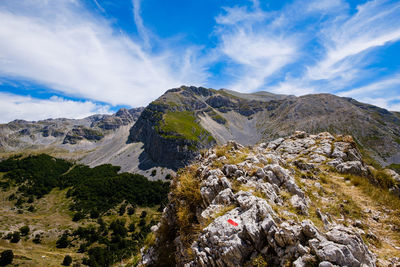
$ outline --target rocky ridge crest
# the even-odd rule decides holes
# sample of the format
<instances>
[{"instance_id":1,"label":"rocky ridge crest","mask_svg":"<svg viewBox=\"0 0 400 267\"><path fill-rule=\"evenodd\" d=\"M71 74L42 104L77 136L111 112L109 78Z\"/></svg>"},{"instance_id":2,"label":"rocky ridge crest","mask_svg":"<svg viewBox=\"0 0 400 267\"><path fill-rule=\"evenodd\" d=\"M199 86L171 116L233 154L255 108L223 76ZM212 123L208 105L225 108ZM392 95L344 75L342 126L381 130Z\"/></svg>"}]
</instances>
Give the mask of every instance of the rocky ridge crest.
<instances>
[{"instance_id":1,"label":"rocky ridge crest","mask_svg":"<svg viewBox=\"0 0 400 267\"><path fill-rule=\"evenodd\" d=\"M156 242L148 249L143 251L142 265L147 266L167 266L172 263L181 266L266 266L375 266L377 262L385 264L399 263L399 258L394 258L389 261L379 253L371 240L378 239L365 225L369 222L360 218L370 211L363 211L345 191L346 181L340 174L346 174L373 180L373 170L364 163L351 136L334 136L326 132L315 135L309 135L304 132L297 132L288 138L283 138L251 147L244 147L233 141L222 147L213 148L203 152L195 164L178 174L171 185L170 202L164 211L161 223L152 229L156 236ZM392 250L389 254L400 256L399 244L392 244ZM396 189L400 183L400 177L393 174L391 178L395 180L391 189ZM387 214L399 212L391 210ZM385 242L397 242L391 240Z\"/></svg>"}]
</instances>

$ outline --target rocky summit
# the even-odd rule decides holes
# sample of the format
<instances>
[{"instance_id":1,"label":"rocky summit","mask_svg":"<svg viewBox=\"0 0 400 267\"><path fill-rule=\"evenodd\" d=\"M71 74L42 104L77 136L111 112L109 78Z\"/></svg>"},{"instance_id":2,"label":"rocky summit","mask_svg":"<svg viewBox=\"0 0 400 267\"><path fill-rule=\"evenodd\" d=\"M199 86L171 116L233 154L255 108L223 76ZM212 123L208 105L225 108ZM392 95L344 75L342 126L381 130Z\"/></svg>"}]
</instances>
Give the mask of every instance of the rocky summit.
<instances>
[{"instance_id":1,"label":"rocky summit","mask_svg":"<svg viewBox=\"0 0 400 267\"><path fill-rule=\"evenodd\" d=\"M399 194L400 176L389 170L377 170L365 163L352 137L340 135L334 136L327 132L311 135L304 132L295 132L292 136L275 140L250 147L245 147L231 140L225 145L204 150L194 163L179 172L172 182L169 203L164 210L160 223L152 228L156 238L152 244L142 249L142 266L313 266L400 266L400 231Z\"/></svg>"}]
</instances>

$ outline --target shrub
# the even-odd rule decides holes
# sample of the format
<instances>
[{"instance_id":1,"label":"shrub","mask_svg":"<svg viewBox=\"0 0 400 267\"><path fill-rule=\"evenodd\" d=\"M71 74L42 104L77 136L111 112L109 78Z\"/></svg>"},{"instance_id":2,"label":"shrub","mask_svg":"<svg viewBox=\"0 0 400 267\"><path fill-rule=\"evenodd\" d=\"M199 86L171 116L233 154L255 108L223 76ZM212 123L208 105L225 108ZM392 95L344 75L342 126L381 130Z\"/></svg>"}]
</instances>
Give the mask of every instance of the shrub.
<instances>
[{"instance_id":1,"label":"shrub","mask_svg":"<svg viewBox=\"0 0 400 267\"><path fill-rule=\"evenodd\" d=\"M172 176L169 172L165 177L166 180L172 180Z\"/></svg>"},{"instance_id":2,"label":"shrub","mask_svg":"<svg viewBox=\"0 0 400 267\"><path fill-rule=\"evenodd\" d=\"M12 243L18 243L20 240L20 233L18 232L14 232L12 235L12 237L10 241Z\"/></svg>"},{"instance_id":3,"label":"shrub","mask_svg":"<svg viewBox=\"0 0 400 267\"><path fill-rule=\"evenodd\" d=\"M110 224L109 229L112 230L114 235L118 235L124 237L127 235L127 229L125 227L125 220L120 219L116 219L118 220L115 220Z\"/></svg>"},{"instance_id":4,"label":"shrub","mask_svg":"<svg viewBox=\"0 0 400 267\"><path fill-rule=\"evenodd\" d=\"M141 218L145 218L147 216L147 212L146 211L142 211L140 217Z\"/></svg>"},{"instance_id":5,"label":"shrub","mask_svg":"<svg viewBox=\"0 0 400 267\"><path fill-rule=\"evenodd\" d=\"M70 265L72 262L72 257L70 255L66 255L64 258L63 263L62 261L62 265L66 266L70 266Z\"/></svg>"},{"instance_id":6,"label":"shrub","mask_svg":"<svg viewBox=\"0 0 400 267\"><path fill-rule=\"evenodd\" d=\"M41 237L38 233L37 236L36 234L33 240L31 241L36 244L40 244L41 242Z\"/></svg>"},{"instance_id":7,"label":"shrub","mask_svg":"<svg viewBox=\"0 0 400 267\"><path fill-rule=\"evenodd\" d=\"M133 215L135 212L135 207L131 206L128 208L128 215Z\"/></svg>"},{"instance_id":8,"label":"shrub","mask_svg":"<svg viewBox=\"0 0 400 267\"><path fill-rule=\"evenodd\" d=\"M119 209L119 215L121 216L125 214L127 204L126 206L126 204L122 204Z\"/></svg>"},{"instance_id":9,"label":"shrub","mask_svg":"<svg viewBox=\"0 0 400 267\"><path fill-rule=\"evenodd\" d=\"M373 170L372 173L375 180L379 185L380 187L384 189L388 189L394 186L395 185L395 181L393 177L384 170Z\"/></svg>"},{"instance_id":10,"label":"shrub","mask_svg":"<svg viewBox=\"0 0 400 267\"><path fill-rule=\"evenodd\" d=\"M142 227L146 225L146 223L145 218L141 218L141 220L139 222L139 226Z\"/></svg>"},{"instance_id":11,"label":"shrub","mask_svg":"<svg viewBox=\"0 0 400 267\"><path fill-rule=\"evenodd\" d=\"M151 173L151 176L155 176L157 174L157 170L155 169L153 169Z\"/></svg>"},{"instance_id":12,"label":"shrub","mask_svg":"<svg viewBox=\"0 0 400 267\"><path fill-rule=\"evenodd\" d=\"M30 212L34 212L35 210L34 206L32 205L31 204L27 210Z\"/></svg>"},{"instance_id":13,"label":"shrub","mask_svg":"<svg viewBox=\"0 0 400 267\"><path fill-rule=\"evenodd\" d=\"M134 224L133 222L129 224L128 229L129 232L134 232L136 228L135 223Z\"/></svg>"},{"instance_id":14,"label":"shrub","mask_svg":"<svg viewBox=\"0 0 400 267\"><path fill-rule=\"evenodd\" d=\"M68 234L64 233L56 242L56 247L59 248L65 248L69 246L70 242L68 239Z\"/></svg>"},{"instance_id":15,"label":"shrub","mask_svg":"<svg viewBox=\"0 0 400 267\"><path fill-rule=\"evenodd\" d=\"M0 266L5 266L12 263L14 256L13 252L11 251L13 250L6 250L2 252L0 256Z\"/></svg>"},{"instance_id":16,"label":"shrub","mask_svg":"<svg viewBox=\"0 0 400 267\"><path fill-rule=\"evenodd\" d=\"M21 234L21 236L25 236L29 234L30 230L29 226L24 226L19 229L19 230Z\"/></svg>"},{"instance_id":17,"label":"shrub","mask_svg":"<svg viewBox=\"0 0 400 267\"><path fill-rule=\"evenodd\" d=\"M387 167L395 171L399 174L400 174L400 164L392 164Z\"/></svg>"},{"instance_id":18,"label":"shrub","mask_svg":"<svg viewBox=\"0 0 400 267\"><path fill-rule=\"evenodd\" d=\"M90 213L90 218L95 219L99 217L99 212L98 211L94 209L95 210L91 210Z\"/></svg>"},{"instance_id":19,"label":"shrub","mask_svg":"<svg viewBox=\"0 0 400 267\"><path fill-rule=\"evenodd\" d=\"M75 213L72 219L72 221L76 222L84 218L84 214L82 212L79 212Z\"/></svg>"}]
</instances>

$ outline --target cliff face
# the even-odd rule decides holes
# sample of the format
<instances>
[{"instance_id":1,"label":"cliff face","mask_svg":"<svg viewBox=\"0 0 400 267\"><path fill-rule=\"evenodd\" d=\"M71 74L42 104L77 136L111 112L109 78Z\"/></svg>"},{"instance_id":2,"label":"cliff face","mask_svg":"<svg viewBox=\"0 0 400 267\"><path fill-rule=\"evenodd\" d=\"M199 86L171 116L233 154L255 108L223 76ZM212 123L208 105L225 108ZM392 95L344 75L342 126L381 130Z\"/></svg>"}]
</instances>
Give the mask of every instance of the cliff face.
<instances>
[{"instance_id":1,"label":"cliff face","mask_svg":"<svg viewBox=\"0 0 400 267\"><path fill-rule=\"evenodd\" d=\"M155 243L143 252L142 266L266 266L373 266L399 263L400 247L399 221L400 209L399 189L400 176L388 170L376 170L364 163L351 136L334 136L326 132L315 135L309 135L303 132L297 132L286 139L282 138L252 147L244 147L234 142L205 151L194 164L181 171L173 180L169 201L160 223L151 229L155 232Z\"/></svg>"}]
</instances>

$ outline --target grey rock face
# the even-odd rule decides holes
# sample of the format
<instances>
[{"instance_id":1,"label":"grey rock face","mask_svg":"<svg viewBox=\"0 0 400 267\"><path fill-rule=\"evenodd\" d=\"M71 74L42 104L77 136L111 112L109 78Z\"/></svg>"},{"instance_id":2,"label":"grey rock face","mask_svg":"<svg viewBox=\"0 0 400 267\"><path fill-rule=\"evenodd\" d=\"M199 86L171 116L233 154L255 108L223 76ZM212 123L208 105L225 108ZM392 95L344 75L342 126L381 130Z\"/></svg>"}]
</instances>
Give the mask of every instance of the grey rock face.
<instances>
[{"instance_id":1,"label":"grey rock face","mask_svg":"<svg viewBox=\"0 0 400 267\"><path fill-rule=\"evenodd\" d=\"M325 226L320 230L309 220L282 219L283 215L294 219L297 215L289 212L281 213L279 208L286 204L297 210L299 215L307 216L311 202L294 177L293 167L303 163L307 171L316 171L318 164L307 163L308 155L305 150L323 154L331 161L339 159L345 163L352 164L351 158L346 153L333 156L331 150L335 143L335 139L327 133L312 136L299 132L287 140L276 142L272 145L262 144L253 148L248 154L244 161L237 164L227 164L213 170L211 157L216 160L214 149L209 149L199 160L199 171L200 191L202 202L198 206L196 214L201 229L194 234L193 242L184 247L181 241L182 236L177 234L169 239L175 244L175 265L180 266L243 266L259 255L268 259L268 266L287 266L289 261L294 266L308 266L312 265L327 266L375 266L375 256L369 250L355 229L346 227L330 220L328 215L316 210ZM175 216L180 199L168 205L163 217L170 218L163 223L174 229ZM157 248L161 251L165 239L146 252L143 263L158 265ZM241 154L243 147L235 146L231 152ZM297 160L290 161L288 158L300 156L304 158L304 163ZM317 188L323 189L321 184L315 183ZM275 158L273 162L266 158ZM225 161L231 156L226 155ZM186 253L189 248L191 255ZM290 196L283 199L283 195Z\"/></svg>"}]
</instances>

